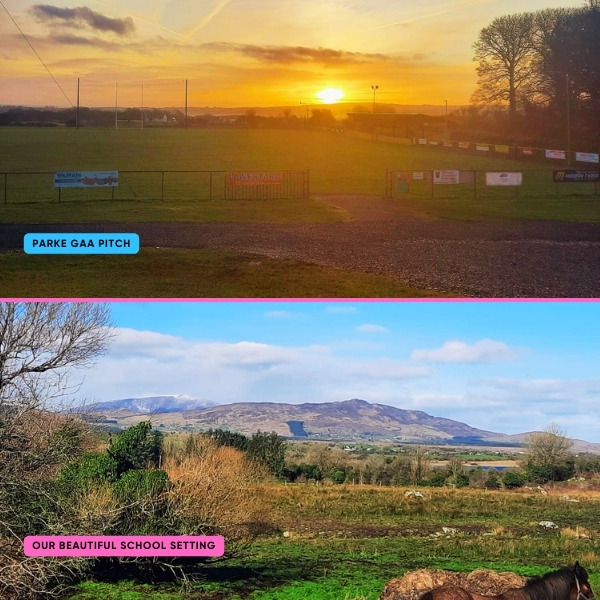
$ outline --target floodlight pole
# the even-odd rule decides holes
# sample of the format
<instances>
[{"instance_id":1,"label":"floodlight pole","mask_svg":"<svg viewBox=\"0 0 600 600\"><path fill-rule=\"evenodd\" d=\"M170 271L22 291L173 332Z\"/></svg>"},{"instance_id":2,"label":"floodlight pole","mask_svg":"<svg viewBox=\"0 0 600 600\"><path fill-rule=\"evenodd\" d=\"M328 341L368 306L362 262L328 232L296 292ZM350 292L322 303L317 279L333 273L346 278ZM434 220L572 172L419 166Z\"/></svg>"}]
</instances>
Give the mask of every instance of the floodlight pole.
<instances>
[{"instance_id":1,"label":"floodlight pole","mask_svg":"<svg viewBox=\"0 0 600 600\"><path fill-rule=\"evenodd\" d=\"M444 139L445 143L447 141L448 127L448 101L444 99L445 105L445 130Z\"/></svg>"},{"instance_id":2,"label":"floodlight pole","mask_svg":"<svg viewBox=\"0 0 600 600\"><path fill-rule=\"evenodd\" d=\"M76 118L76 130L80 129L79 128L80 106L80 78L78 78L77 81L77 97Z\"/></svg>"},{"instance_id":3,"label":"floodlight pole","mask_svg":"<svg viewBox=\"0 0 600 600\"><path fill-rule=\"evenodd\" d=\"M565 90L566 98L565 102L566 110L566 123L567 147L566 152L567 166L571 166L571 135L570 112L570 90L569 75L567 72L557 71L552 71L553 74L565 76ZM556 90L558 95L558 79L556 85Z\"/></svg>"},{"instance_id":4,"label":"floodlight pole","mask_svg":"<svg viewBox=\"0 0 600 600\"><path fill-rule=\"evenodd\" d=\"M568 73L565 73L566 89L566 106L567 140L567 166L571 166L571 138L570 115L570 97L569 99L570 92L569 77Z\"/></svg>"},{"instance_id":5,"label":"floodlight pole","mask_svg":"<svg viewBox=\"0 0 600 600\"><path fill-rule=\"evenodd\" d=\"M186 78L185 83L185 119L184 128L187 129L188 125L188 81Z\"/></svg>"},{"instance_id":6,"label":"floodlight pole","mask_svg":"<svg viewBox=\"0 0 600 600\"><path fill-rule=\"evenodd\" d=\"M378 90L379 86L377 85L372 85L371 87L373 91L373 99L372 112L374 115L375 111L375 106L376 90Z\"/></svg>"},{"instance_id":7,"label":"floodlight pole","mask_svg":"<svg viewBox=\"0 0 600 600\"><path fill-rule=\"evenodd\" d=\"M305 124L309 123L308 122L309 116L309 104L304 102L300 101L300 105L305 105L306 107Z\"/></svg>"},{"instance_id":8,"label":"floodlight pole","mask_svg":"<svg viewBox=\"0 0 600 600\"><path fill-rule=\"evenodd\" d=\"M115 129L119 130L118 129L118 83L116 83L115 86Z\"/></svg>"},{"instance_id":9,"label":"floodlight pole","mask_svg":"<svg viewBox=\"0 0 600 600\"><path fill-rule=\"evenodd\" d=\"M144 84L142 81L142 97L141 116L142 125L141 123L141 129L144 130Z\"/></svg>"}]
</instances>

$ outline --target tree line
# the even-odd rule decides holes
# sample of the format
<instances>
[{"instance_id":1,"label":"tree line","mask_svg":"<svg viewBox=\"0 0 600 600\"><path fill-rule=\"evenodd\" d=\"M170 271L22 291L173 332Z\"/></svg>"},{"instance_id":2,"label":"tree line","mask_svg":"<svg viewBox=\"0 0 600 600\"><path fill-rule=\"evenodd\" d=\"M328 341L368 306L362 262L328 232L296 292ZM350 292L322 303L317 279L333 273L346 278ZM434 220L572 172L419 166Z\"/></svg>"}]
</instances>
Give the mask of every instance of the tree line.
<instances>
[{"instance_id":1,"label":"tree line","mask_svg":"<svg viewBox=\"0 0 600 600\"><path fill-rule=\"evenodd\" d=\"M509 125L512 133L566 142L569 131L578 142L596 149L600 143L600 1L589 0L588 5L580 8L560 8L514 14L496 18L486 27L481 30L473 46L478 78L472 101L477 106L508 108L506 118L496 113L497 127Z\"/></svg>"},{"instance_id":2,"label":"tree line","mask_svg":"<svg viewBox=\"0 0 600 600\"><path fill-rule=\"evenodd\" d=\"M556 425L551 425L544 431L531 435L516 467L500 470L465 464L465 459L459 454L452 454L441 465L439 457L434 458L429 448L419 446L405 447L396 455L376 455L352 457L338 447L316 444L302 456L291 451L280 477L290 482L327 482L331 484L356 484L397 486L468 487L495 489L503 488L512 489L529 484L536 485L563 482L578 476L596 480L600 474L600 457L589 455L576 455L571 451L572 443Z\"/></svg>"}]
</instances>

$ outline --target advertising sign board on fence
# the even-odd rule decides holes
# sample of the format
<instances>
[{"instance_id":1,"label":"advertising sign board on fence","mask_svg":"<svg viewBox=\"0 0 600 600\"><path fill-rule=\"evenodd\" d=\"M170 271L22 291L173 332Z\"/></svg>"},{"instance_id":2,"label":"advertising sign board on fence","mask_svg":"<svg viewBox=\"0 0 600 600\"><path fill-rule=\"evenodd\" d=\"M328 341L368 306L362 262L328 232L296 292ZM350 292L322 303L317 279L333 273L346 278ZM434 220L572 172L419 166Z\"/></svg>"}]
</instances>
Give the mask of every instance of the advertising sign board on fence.
<instances>
[{"instance_id":1,"label":"advertising sign board on fence","mask_svg":"<svg viewBox=\"0 0 600 600\"><path fill-rule=\"evenodd\" d=\"M596 182L600 181L600 171L563 170L553 170L553 181L556 183L569 183L592 182Z\"/></svg>"},{"instance_id":2,"label":"advertising sign board on fence","mask_svg":"<svg viewBox=\"0 0 600 600\"><path fill-rule=\"evenodd\" d=\"M546 158L555 159L562 159L562 160L566 159L566 152L561 150L550 150L546 149L545 154Z\"/></svg>"},{"instance_id":3,"label":"advertising sign board on fence","mask_svg":"<svg viewBox=\"0 0 600 600\"><path fill-rule=\"evenodd\" d=\"M599 163L599 154L590 153L586 153L576 152L576 161L580 162Z\"/></svg>"},{"instance_id":4,"label":"advertising sign board on fence","mask_svg":"<svg viewBox=\"0 0 600 600\"><path fill-rule=\"evenodd\" d=\"M460 177L460 170L434 170L434 184L458 184Z\"/></svg>"},{"instance_id":5,"label":"advertising sign board on fence","mask_svg":"<svg viewBox=\"0 0 600 600\"><path fill-rule=\"evenodd\" d=\"M226 177L226 184L232 186L247 186L270 185L283 185L283 172L229 172Z\"/></svg>"},{"instance_id":6,"label":"advertising sign board on fence","mask_svg":"<svg viewBox=\"0 0 600 600\"><path fill-rule=\"evenodd\" d=\"M68 172L57 172L54 177L54 188L98 187L114 187L118 185L118 171L107 171L95 172L89 171L81 172L72 171Z\"/></svg>"},{"instance_id":7,"label":"advertising sign board on fence","mask_svg":"<svg viewBox=\"0 0 600 600\"><path fill-rule=\"evenodd\" d=\"M486 186L517 186L522 185L522 173L518 172L500 172L502 173L486 172Z\"/></svg>"},{"instance_id":8,"label":"advertising sign board on fence","mask_svg":"<svg viewBox=\"0 0 600 600\"><path fill-rule=\"evenodd\" d=\"M490 150L490 149L489 145L477 144L476 146L476 150L479 151L489 152Z\"/></svg>"},{"instance_id":9,"label":"advertising sign board on fence","mask_svg":"<svg viewBox=\"0 0 600 600\"><path fill-rule=\"evenodd\" d=\"M459 142L458 145L459 148L464 149L469 149L470 145L470 143L468 142Z\"/></svg>"}]
</instances>

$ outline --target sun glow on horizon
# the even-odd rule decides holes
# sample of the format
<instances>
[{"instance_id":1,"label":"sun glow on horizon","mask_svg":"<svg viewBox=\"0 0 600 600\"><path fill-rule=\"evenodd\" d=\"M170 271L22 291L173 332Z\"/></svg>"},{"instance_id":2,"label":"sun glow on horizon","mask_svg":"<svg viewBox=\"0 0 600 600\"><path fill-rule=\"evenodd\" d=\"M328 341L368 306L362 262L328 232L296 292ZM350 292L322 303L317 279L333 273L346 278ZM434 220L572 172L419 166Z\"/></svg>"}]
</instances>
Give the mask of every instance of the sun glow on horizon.
<instances>
[{"instance_id":1,"label":"sun glow on horizon","mask_svg":"<svg viewBox=\"0 0 600 600\"><path fill-rule=\"evenodd\" d=\"M341 89L337 88L326 88L315 95L325 104L334 104L338 102L343 98L345 94Z\"/></svg>"}]
</instances>

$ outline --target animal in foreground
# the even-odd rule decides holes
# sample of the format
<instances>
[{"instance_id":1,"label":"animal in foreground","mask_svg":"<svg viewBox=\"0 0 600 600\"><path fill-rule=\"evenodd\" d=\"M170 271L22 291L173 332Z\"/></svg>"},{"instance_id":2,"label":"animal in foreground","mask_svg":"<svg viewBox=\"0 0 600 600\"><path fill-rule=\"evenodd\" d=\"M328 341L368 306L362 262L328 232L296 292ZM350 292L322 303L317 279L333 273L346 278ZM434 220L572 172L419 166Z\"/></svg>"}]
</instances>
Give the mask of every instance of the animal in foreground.
<instances>
[{"instance_id":1,"label":"animal in foreground","mask_svg":"<svg viewBox=\"0 0 600 600\"><path fill-rule=\"evenodd\" d=\"M588 573L577 561L574 565L562 568L539 577L531 578L524 587L510 589L497 596L484 596L457 586L445 585L432 589L421 596L419 600L594 600L594 595L588 579Z\"/></svg>"}]
</instances>

